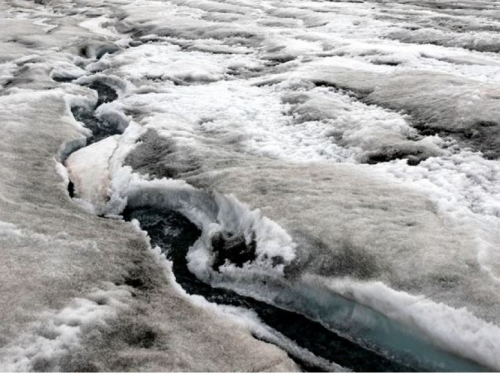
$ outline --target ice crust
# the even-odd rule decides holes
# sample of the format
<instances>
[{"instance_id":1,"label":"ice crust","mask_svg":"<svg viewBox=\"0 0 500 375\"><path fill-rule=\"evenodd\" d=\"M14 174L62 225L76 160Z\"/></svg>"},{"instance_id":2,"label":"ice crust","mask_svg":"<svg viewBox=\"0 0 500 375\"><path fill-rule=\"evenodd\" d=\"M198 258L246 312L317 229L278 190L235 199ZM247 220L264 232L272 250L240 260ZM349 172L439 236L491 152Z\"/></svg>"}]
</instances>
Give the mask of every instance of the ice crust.
<instances>
[{"instance_id":1,"label":"ice crust","mask_svg":"<svg viewBox=\"0 0 500 375\"><path fill-rule=\"evenodd\" d=\"M46 7L19 0L0 9L9 11L2 21L1 46L9 46L0 66L2 153L6 155L2 170L0 233L6 241L2 249L15 266L15 278L2 273L14 292L5 298L25 290L36 296L3 313L1 362L8 369L81 369L97 355L97 369L221 370L243 368L286 370L297 369L280 350L252 339L249 334L263 328L245 313L231 311L246 322L233 332L207 305L194 307L176 288L167 268L147 250L147 239L122 221L102 221L72 205L56 172L53 159L60 150L73 150L88 132L71 117L71 106L94 107L98 99L93 91L81 86L96 78L120 92L117 101L100 105L95 114L117 118L125 133L78 150L65 161L68 173L79 203L93 214L117 217L125 207L152 205L180 211L204 231L188 255L189 268L201 279L305 314L335 329L334 301L338 296L357 303L399 323L444 350L499 371L500 334L500 140L498 30L498 4L493 1L412 1L384 2L168 0L115 1L96 10L95 1L79 0L76 15L73 1L54 0ZM119 328L145 324L159 336L173 334L169 347L133 349L126 336L110 347L125 364L111 363L96 353L109 342L104 338L93 344L87 338L107 332L102 323ZM239 267L227 260L216 271L214 237L240 234L248 247L255 240L256 259ZM133 298L124 274L146 274L152 269L151 287ZM27 273L13 248L34 246L40 251L21 253L33 263L48 262L26 282L20 283ZM89 313L90 329L86 321L68 323L68 317L81 308ZM60 338L47 347L41 326ZM104 306L95 303L95 292L112 296ZM66 216L71 217L71 229L55 232ZM352 314L353 327L372 315ZM133 318L140 305L146 312L144 318ZM67 353L77 352L79 363L69 361ZM57 84L50 77L77 81ZM72 266L79 270L76 277L69 277ZM180 328L175 323L191 316ZM139 260L148 266L131 267ZM51 311L40 318L38 311Z\"/></svg>"}]
</instances>

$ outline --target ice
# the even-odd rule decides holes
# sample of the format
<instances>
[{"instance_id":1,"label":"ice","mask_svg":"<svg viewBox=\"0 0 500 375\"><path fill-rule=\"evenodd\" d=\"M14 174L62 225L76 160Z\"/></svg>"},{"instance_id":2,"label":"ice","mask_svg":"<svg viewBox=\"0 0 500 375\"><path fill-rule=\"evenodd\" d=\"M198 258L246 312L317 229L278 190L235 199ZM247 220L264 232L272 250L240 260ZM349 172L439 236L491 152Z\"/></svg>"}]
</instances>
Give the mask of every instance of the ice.
<instances>
[{"instance_id":1,"label":"ice","mask_svg":"<svg viewBox=\"0 0 500 375\"><path fill-rule=\"evenodd\" d=\"M86 20L80 23L79 26L86 28L94 34L98 35L102 35L108 37L116 38L118 35L115 30L112 30L109 26L110 20L104 16L101 16Z\"/></svg>"},{"instance_id":2,"label":"ice","mask_svg":"<svg viewBox=\"0 0 500 375\"><path fill-rule=\"evenodd\" d=\"M127 5L124 24L139 35L159 35L160 44L138 47L153 51L152 59L160 48L173 50L165 63L155 62L154 69L166 68L173 55L189 68L193 51L179 50L176 46L197 50L202 46L234 48L235 38L248 54L242 61L269 60L277 64L262 64L252 77L245 71L204 84L202 76L191 85L159 85L146 77L135 76L136 90L122 100L124 110L142 114L139 125L145 128L139 144L126 160L134 169L151 178L168 177L185 180L191 185L233 195L251 209L260 208L263 215L286 231L296 244L296 258L285 269L286 276L298 281L308 273L334 280L346 278L381 281L390 288L415 295L424 295L436 305L445 304L451 307L439 320L464 308L479 319L477 324L499 323L495 312L500 302L497 295L498 241L497 193L495 189L497 161L487 161L463 144L438 136L421 136L414 125L457 134L478 131L466 145L496 157L496 142L482 139L496 139L496 89L493 83L500 63L496 55L484 52L490 31L467 35L459 40L450 31L445 41L431 45L394 41L394 36L421 21L417 15L434 28L438 24L432 15L441 14L446 28L462 22L472 28L497 27L494 20L479 22L481 14L468 15L456 7L454 17L435 10L430 3L418 9L412 5L363 3L264 2L249 10L248 18L238 9L225 9L225 15L213 14L218 4L192 1L163 4L149 3L147 10ZM191 269L210 283L256 292L270 276L249 266L223 265L217 273L209 270L214 258L209 243L199 242L190 254ZM212 212L211 205L191 197L192 193L163 194L159 203L152 193L141 201L178 207L179 196L203 212ZM442 340L441 346L463 356L465 351L454 346L452 336L470 337L466 328ZM126 76L126 65L119 55L110 59L108 69ZM470 355L485 365L496 367L491 353L484 356L477 353ZM443 336L424 325L417 328L433 340ZM212 213L204 227L220 230ZM202 57L208 70L217 55ZM477 336L462 345L475 345L483 339ZM381 163L372 167L355 165L360 162ZM170 24L167 28L161 21L169 13ZM261 16L256 27L252 18L257 12ZM260 298L273 300L261 290ZM160 155L150 153L154 149L164 150Z\"/></svg>"},{"instance_id":3,"label":"ice","mask_svg":"<svg viewBox=\"0 0 500 375\"><path fill-rule=\"evenodd\" d=\"M299 347L292 341L270 327L261 322L256 314L246 309L228 306L207 302L203 297L187 294L177 282L172 272L172 263L166 259L159 248L156 249L159 259L164 263L166 269L171 272L168 273L172 283L177 288L178 292L184 295L196 305L213 312L217 315L230 320L234 324L242 326L256 336L282 348L288 352L308 363L331 372L339 372L348 370L336 364L330 362L318 357L306 350Z\"/></svg>"},{"instance_id":4,"label":"ice","mask_svg":"<svg viewBox=\"0 0 500 375\"><path fill-rule=\"evenodd\" d=\"M475 359L480 358L481 362L492 368L499 368L498 359L495 354L500 350L498 338L500 334L500 330L498 326L478 319L466 309L454 309L442 304L433 303L423 296L413 296L392 290L382 283L352 283L352 281L336 281L330 287L341 294L360 301L378 311L382 311L388 316L399 321L410 322L420 328L435 339L438 345L448 349L450 348L464 357Z\"/></svg>"},{"instance_id":5,"label":"ice","mask_svg":"<svg viewBox=\"0 0 500 375\"><path fill-rule=\"evenodd\" d=\"M88 147L83 148L75 152L67 159L66 164L70 180L74 183L77 188L75 193L80 199L93 203L93 208L92 213L97 215L102 214L109 195L110 181L108 166L108 161L113 154L117 146L117 136L113 136L105 139Z\"/></svg>"},{"instance_id":6,"label":"ice","mask_svg":"<svg viewBox=\"0 0 500 375\"><path fill-rule=\"evenodd\" d=\"M68 196L67 185L69 178L62 164L67 154L82 145L83 134L89 135L72 117L70 107L76 104L92 108L97 98L94 92L72 83L58 83L50 79L53 70L72 77L86 73L67 64L80 61L75 46L86 39L89 44L99 45L101 39L76 25L86 19L85 15L53 15L46 6L25 1L0 4L2 12L7 9L13 13L2 13L3 18L11 17L0 33L2 41L11 45L2 56L13 61L22 71L11 75L22 78L2 88L0 99L0 234L0 282L2 289L0 296L0 370L9 371L217 371L264 369L271 371L295 371L297 367L282 350L253 338L248 330L231 324L224 319L193 305L172 286L163 266L152 253L146 238L131 225L122 221L99 218L80 209ZM60 25L46 34L41 26L29 26L38 19L48 19L42 23ZM5 40L25 34L37 41L33 45ZM88 156L95 157L96 166L104 166L103 154L86 152ZM98 181L102 170L92 173L81 164L85 175ZM66 9L59 1L60 11L74 11L74 4ZM25 17L14 18L16 10L22 11ZM140 278L142 290L133 286Z\"/></svg>"},{"instance_id":7,"label":"ice","mask_svg":"<svg viewBox=\"0 0 500 375\"><path fill-rule=\"evenodd\" d=\"M53 366L52 363L57 363L59 358L79 348L82 336L95 334L107 326L108 322L116 318L121 309L126 309L128 305L121 300L131 299L129 290L119 290L95 291L87 298L75 298L69 306L56 313L46 314L44 322L36 324L24 334L2 350L5 360L0 366L2 371L13 372L26 372L31 370L38 371L49 369L53 371L61 371L65 367Z\"/></svg>"},{"instance_id":8,"label":"ice","mask_svg":"<svg viewBox=\"0 0 500 375\"><path fill-rule=\"evenodd\" d=\"M148 246L148 238L133 225L117 220L124 207L154 206L179 211L202 229L202 236L188 253L188 266L200 279L301 313L331 328L400 355L407 349L420 359L469 369L467 359L498 371L500 250L500 170L498 21L497 1L385 1L345 2L262 0L77 1L52 0L48 5L19 0L1 5L0 126L0 218L1 284L10 286L1 296L0 363L13 370L94 370L297 370L282 350L251 338L252 332L298 356L301 350L246 312L204 304L182 295L162 257ZM76 106L117 124L118 135L78 150L88 133L71 115ZM89 86L95 81L115 89L118 97L105 104ZM77 199L69 199L66 187L72 181ZM97 303L96 291L109 297L104 304ZM74 205L79 200L92 214Z\"/></svg>"}]
</instances>

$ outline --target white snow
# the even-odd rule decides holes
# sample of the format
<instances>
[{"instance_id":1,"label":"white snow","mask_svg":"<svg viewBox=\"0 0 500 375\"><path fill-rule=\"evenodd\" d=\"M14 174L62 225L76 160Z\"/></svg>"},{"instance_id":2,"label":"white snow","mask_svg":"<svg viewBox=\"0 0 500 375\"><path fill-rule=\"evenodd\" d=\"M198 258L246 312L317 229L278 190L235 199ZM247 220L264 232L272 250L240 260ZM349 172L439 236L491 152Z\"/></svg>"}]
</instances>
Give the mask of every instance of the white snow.
<instances>
[{"instance_id":1,"label":"white snow","mask_svg":"<svg viewBox=\"0 0 500 375\"><path fill-rule=\"evenodd\" d=\"M109 137L99 142L72 153L65 163L67 168L70 179L76 186L76 193L80 199L92 204L92 209L91 213L98 215L104 213L104 208L109 196L110 180L108 165L109 160L112 156L117 146L117 141L118 135L113 137Z\"/></svg>"}]
</instances>

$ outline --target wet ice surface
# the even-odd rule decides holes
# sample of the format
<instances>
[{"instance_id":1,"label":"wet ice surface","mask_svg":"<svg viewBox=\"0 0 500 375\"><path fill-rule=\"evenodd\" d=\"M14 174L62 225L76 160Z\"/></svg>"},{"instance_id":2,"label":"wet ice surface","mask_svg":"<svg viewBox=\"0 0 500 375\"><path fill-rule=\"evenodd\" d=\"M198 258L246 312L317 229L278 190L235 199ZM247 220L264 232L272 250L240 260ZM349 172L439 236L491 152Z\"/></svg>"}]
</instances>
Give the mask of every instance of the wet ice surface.
<instances>
[{"instance_id":1,"label":"wet ice surface","mask_svg":"<svg viewBox=\"0 0 500 375\"><path fill-rule=\"evenodd\" d=\"M500 109L498 40L500 9L495 1L356 2L328 1L217 1L185 0L102 3L58 0L33 8L32 2L16 1L3 6L10 11L1 44L9 47L1 66L0 81L3 96L26 95L35 90L59 91L86 139L67 143L62 153L76 203L92 214L113 218L147 206L155 212L176 212L198 227L183 239L183 251L162 248L174 259L173 271L178 278L188 275L190 282L178 281L189 292L219 303L250 300L263 321L312 353L352 369L500 369L499 287L500 279ZM287 309L320 323L329 342L328 329L350 339L339 347L359 349L360 359L343 361L334 349L315 350L319 342L300 342L298 334L281 332L268 316ZM76 29L83 37L70 39L62 54L55 34L74 35ZM176 238L176 228L165 226L165 238ZM139 215L140 226L147 228L148 215ZM152 244L162 246L160 237L150 233ZM141 281L128 283L132 289L141 289Z\"/></svg>"},{"instance_id":2,"label":"wet ice surface","mask_svg":"<svg viewBox=\"0 0 500 375\"><path fill-rule=\"evenodd\" d=\"M417 362L409 355L394 358L381 355L345 338L317 323L301 315L266 304L252 298L239 295L227 289L221 288L213 288L196 278L190 271L186 263L186 256L189 248L201 234L198 228L178 213L166 210L162 210L152 207L138 207L133 209L126 209L123 214L126 220L138 220L141 224L141 228L147 231L153 245L160 247L173 262L173 270L177 281L188 293L205 297L208 301L220 304L242 307L255 311L264 323L272 327L294 341L299 345L320 357L330 360L350 370L364 372L368 371L379 372L445 371L479 371L484 370L470 362L458 360L454 358L446 358L446 354L442 353L436 355L441 359L436 364L431 360L424 362ZM322 367L300 362L304 369L315 371L325 371ZM233 253L237 251L236 246L231 246ZM337 308L345 308L341 302ZM412 339L407 337L407 346ZM425 346L418 349L425 350ZM427 356L434 355L427 352Z\"/></svg>"}]
</instances>

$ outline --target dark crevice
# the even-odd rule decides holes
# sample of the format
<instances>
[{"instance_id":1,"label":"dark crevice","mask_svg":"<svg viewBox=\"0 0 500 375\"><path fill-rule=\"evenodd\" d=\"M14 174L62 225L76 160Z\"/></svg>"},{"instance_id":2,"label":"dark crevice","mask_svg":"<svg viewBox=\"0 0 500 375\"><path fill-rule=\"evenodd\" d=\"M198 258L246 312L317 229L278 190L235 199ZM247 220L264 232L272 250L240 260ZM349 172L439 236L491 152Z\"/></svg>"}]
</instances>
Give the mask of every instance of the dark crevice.
<instances>
[{"instance_id":1,"label":"dark crevice","mask_svg":"<svg viewBox=\"0 0 500 375\"><path fill-rule=\"evenodd\" d=\"M134 275L136 276L131 276L126 278L124 281L124 285L126 285L130 286L135 289L141 290L145 290L145 284L141 276L139 275Z\"/></svg>"},{"instance_id":2,"label":"dark crevice","mask_svg":"<svg viewBox=\"0 0 500 375\"><path fill-rule=\"evenodd\" d=\"M228 261L233 264L241 268L245 263L254 261L256 258L256 241L254 237L247 245L245 237L244 236L231 234L225 235L219 231L212 239L212 249L215 255L213 267L216 271Z\"/></svg>"},{"instance_id":3,"label":"dark crevice","mask_svg":"<svg viewBox=\"0 0 500 375\"><path fill-rule=\"evenodd\" d=\"M485 159L495 160L500 159L500 123L492 121L479 121L469 128L453 130L440 128L434 126L430 126L420 121L413 125L419 132L422 136L439 136L442 138L450 137L457 141L461 149L468 147L475 151L482 152Z\"/></svg>"},{"instance_id":4,"label":"dark crevice","mask_svg":"<svg viewBox=\"0 0 500 375\"><path fill-rule=\"evenodd\" d=\"M94 143L113 135L122 133L122 131L119 120L111 117L97 117L95 114L95 108L99 107L100 105L114 101L118 98L117 92L109 86L98 81L95 81L85 86L98 92L98 99L95 107L91 109L84 107L73 107L71 108L74 118L78 121L82 122L88 129L92 131L92 136L87 139L87 145Z\"/></svg>"},{"instance_id":5,"label":"dark crevice","mask_svg":"<svg viewBox=\"0 0 500 375\"><path fill-rule=\"evenodd\" d=\"M362 102L371 92L372 91L365 91L359 90L355 91L351 89L326 81L318 80L316 80L312 82L316 87L324 87L332 89L337 92L347 95Z\"/></svg>"},{"instance_id":6,"label":"dark crevice","mask_svg":"<svg viewBox=\"0 0 500 375\"><path fill-rule=\"evenodd\" d=\"M112 87L96 78L93 82L81 84L97 92L98 98L94 107L90 108L79 106L75 106L71 108L74 118L78 121L83 123L88 129L92 131L92 136L87 139L87 145L97 142L103 139L116 134L121 134L123 130L119 120L110 116L102 117L104 116L97 117L94 110L104 103L109 103L114 101L118 98L118 94ZM95 53L95 57L98 61L106 54L111 54L121 50L116 45L103 45L98 47ZM51 77L53 81L61 83L66 83L74 81L77 77L60 76L55 75ZM92 58L92 49L88 46L81 46L79 49L79 55L85 58ZM82 61L79 65L85 65Z\"/></svg>"},{"instance_id":7,"label":"dark crevice","mask_svg":"<svg viewBox=\"0 0 500 375\"><path fill-rule=\"evenodd\" d=\"M99 60L106 54L112 54L120 50L120 48L114 45L105 45L100 47L99 47L96 52L95 57L98 61Z\"/></svg>"},{"instance_id":8,"label":"dark crevice","mask_svg":"<svg viewBox=\"0 0 500 375\"><path fill-rule=\"evenodd\" d=\"M85 108L79 107L73 107L72 110L73 115L76 120L85 124L86 127L92 131L92 136L87 139L87 145L94 143L113 135L122 133L118 130L119 124L113 121L109 120L105 120L98 118L94 115L94 111L89 111Z\"/></svg>"},{"instance_id":9,"label":"dark crevice","mask_svg":"<svg viewBox=\"0 0 500 375\"><path fill-rule=\"evenodd\" d=\"M79 48L78 52L80 56L81 57L86 58L90 58L91 56L89 48L87 46L83 46Z\"/></svg>"},{"instance_id":10,"label":"dark crevice","mask_svg":"<svg viewBox=\"0 0 500 375\"><path fill-rule=\"evenodd\" d=\"M268 61L271 63L269 64L274 66L284 64L292 61L296 59L296 57L290 56L277 56L275 57L268 57L267 60Z\"/></svg>"},{"instance_id":11,"label":"dark crevice","mask_svg":"<svg viewBox=\"0 0 500 375\"><path fill-rule=\"evenodd\" d=\"M395 66L398 66L402 64L401 62L393 61L392 61L375 60L371 61L372 64L377 65Z\"/></svg>"},{"instance_id":12,"label":"dark crevice","mask_svg":"<svg viewBox=\"0 0 500 375\"><path fill-rule=\"evenodd\" d=\"M380 152L368 155L368 156L365 162L372 165L375 164L393 161L395 160L406 159L408 164L408 165L415 166L425 160L430 156L420 151L408 151L395 149L391 149L386 151L384 150Z\"/></svg>"},{"instance_id":13,"label":"dark crevice","mask_svg":"<svg viewBox=\"0 0 500 375\"><path fill-rule=\"evenodd\" d=\"M54 76L51 77L53 81L61 83L68 83L73 81L77 78L72 77Z\"/></svg>"},{"instance_id":14,"label":"dark crevice","mask_svg":"<svg viewBox=\"0 0 500 375\"><path fill-rule=\"evenodd\" d=\"M125 220L137 219L142 229L148 232L152 246L158 246L172 263L172 270L178 283L189 294L203 296L207 301L222 305L228 305L245 308L253 311L258 315L262 322L293 341L299 346L320 357L354 371L367 372L416 372L441 370L437 368L427 368L408 358L392 358L381 349L377 352L345 338L300 314L282 309L254 299L240 295L230 290L211 286L199 280L188 269L186 258L189 249L201 236L200 229L178 212L156 207L146 206L144 207L127 207L122 214ZM224 235L216 236L211 240L215 257L213 269L217 270L227 261L239 267L255 259L255 238L248 241L242 236L228 233ZM149 283L144 281L144 271L140 267L131 270L123 283L138 290L146 290L150 287ZM323 369L290 355L303 370L317 372ZM139 340L141 347L148 347L154 344L155 338L147 335ZM102 102L108 101L106 91L101 91ZM68 187L70 194L74 197L74 186L71 182ZM100 86L93 86L99 91Z\"/></svg>"},{"instance_id":15,"label":"dark crevice","mask_svg":"<svg viewBox=\"0 0 500 375\"><path fill-rule=\"evenodd\" d=\"M96 104L96 107L98 107L102 104L111 102L117 99L119 97L118 96L115 90L109 86L97 80L96 80L91 83L92 84L84 85L86 86L93 90L95 90L98 94L98 100Z\"/></svg>"},{"instance_id":16,"label":"dark crevice","mask_svg":"<svg viewBox=\"0 0 500 375\"><path fill-rule=\"evenodd\" d=\"M74 183L70 180L68 184L68 188L69 196L72 198L76 197L75 196L75 188Z\"/></svg>"}]
</instances>

